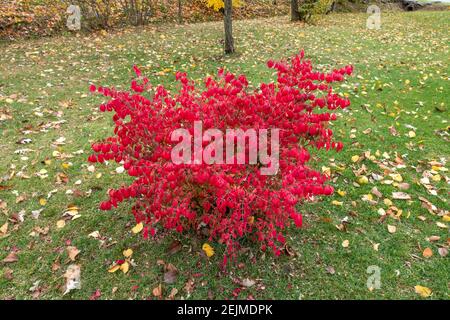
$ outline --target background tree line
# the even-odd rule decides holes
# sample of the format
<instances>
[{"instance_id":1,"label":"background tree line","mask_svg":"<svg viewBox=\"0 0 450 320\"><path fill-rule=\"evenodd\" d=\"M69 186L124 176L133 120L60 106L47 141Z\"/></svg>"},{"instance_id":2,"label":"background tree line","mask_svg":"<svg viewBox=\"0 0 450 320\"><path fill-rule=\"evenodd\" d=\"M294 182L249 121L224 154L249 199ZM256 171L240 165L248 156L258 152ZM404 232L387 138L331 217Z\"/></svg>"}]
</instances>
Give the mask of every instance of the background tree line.
<instances>
[{"instance_id":1,"label":"background tree line","mask_svg":"<svg viewBox=\"0 0 450 320\"><path fill-rule=\"evenodd\" d=\"M67 29L65 26L68 15L65 10L72 4L80 6L82 15L81 24L83 31L90 31L130 25L134 26L165 22L183 22L190 23L217 20L223 19L223 10L219 11L214 10L209 4L224 0L0 0L0 39L7 39L28 36L44 36L58 33ZM240 0L240 5L233 13L234 18L247 18L266 17L280 15L285 15L289 13L289 0Z\"/></svg>"}]
</instances>

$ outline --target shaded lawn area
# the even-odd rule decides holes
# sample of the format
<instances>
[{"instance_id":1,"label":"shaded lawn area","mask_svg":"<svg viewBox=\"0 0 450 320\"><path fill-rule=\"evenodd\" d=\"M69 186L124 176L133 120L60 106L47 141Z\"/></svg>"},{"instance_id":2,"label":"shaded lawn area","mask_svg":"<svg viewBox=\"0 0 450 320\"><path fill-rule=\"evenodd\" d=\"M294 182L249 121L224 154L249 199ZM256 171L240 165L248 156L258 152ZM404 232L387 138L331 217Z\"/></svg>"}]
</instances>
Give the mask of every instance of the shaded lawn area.
<instances>
[{"instance_id":1,"label":"shaded lawn area","mask_svg":"<svg viewBox=\"0 0 450 320\"><path fill-rule=\"evenodd\" d=\"M254 286L240 290L237 298L276 299L393 299L420 298L413 286L420 285L432 289L431 298L448 299L450 265L444 249L448 247L448 174L445 163L448 159L449 49L448 12L416 12L412 13L382 13L382 30L372 31L365 28L366 14L329 15L315 27L289 23L287 17L235 22L237 55L223 58L221 43L223 25L219 22L180 26L168 25L81 37L65 36L0 45L0 187L0 227L8 221L8 229L0 238L0 261L13 251L19 259L16 263L0 263L0 298L32 299L87 299L98 289L102 299L153 298L152 290L161 283L166 298L174 287L178 290L177 298L232 298L240 280L247 278L257 281ZM130 180L123 174L117 174L115 162L89 171L86 159L92 142L111 135L111 114L98 113L97 106L104 100L88 93L89 83L126 88L132 76L132 64L140 65L153 84L163 83L174 90L174 70L185 71L192 77L199 80L223 66L236 73L245 73L253 85L275 78L265 66L266 60L292 56L302 48L320 70L354 64L356 73L338 91L351 97L352 105L333 126L335 135L346 144L343 153L317 153L316 169L332 171L335 189L343 191L298 209L304 213L305 228L289 232L288 243L296 256L273 257L270 253L262 254L256 245L245 241L239 265L226 274L218 272L224 248L211 242L217 253L208 260L200 249L205 239L169 234L154 241L146 241L131 232L134 220L128 203L110 213L100 212L97 207L109 188ZM74 246L80 250L75 262L81 266L82 288L63 296L64 273L70 263L66 246ZM135 264L127 274L107 272L110 265L131 247ZM381 269L381 289L367 289L367 268L374 265ZM174 284L165 284L159 259L172 264L180 271ZM78 207L80 217L60 223L69 205ZM184 244L180 251L172 255L166 250L175 238ZM410 196L410 200L395 200L392 193L401 191ZM419 197L429 200L436 208L427 211ZM369 183L358 185L359 175L369 177ZM422 253L428 247L434 255L427 258ZM340 225L345 216L349 223L343 231ZM99 240L89 235L95 231L100 234ZM185 290L188 280L194 289ZM23 138L31 139L31 143L23 144ZM422 179L429 173L429 183ZM370 193L375 186L379 192Z\"/></svg>"}]
</instances>

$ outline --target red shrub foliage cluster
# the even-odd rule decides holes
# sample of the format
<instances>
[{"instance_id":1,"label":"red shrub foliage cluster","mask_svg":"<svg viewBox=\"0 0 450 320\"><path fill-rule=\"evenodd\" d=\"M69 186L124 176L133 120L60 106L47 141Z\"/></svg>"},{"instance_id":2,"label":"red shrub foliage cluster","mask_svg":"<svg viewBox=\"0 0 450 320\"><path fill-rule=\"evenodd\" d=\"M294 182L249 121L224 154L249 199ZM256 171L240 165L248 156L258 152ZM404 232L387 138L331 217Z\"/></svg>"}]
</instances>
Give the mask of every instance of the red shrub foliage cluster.
<instances>
[{"instance_id":1,"label":"red shrub foliage cluster","mask_svg":"<svg viewBox=\"0 0 450 320\"><path fill-rule=\"evenodd\" d=\"M326 73L314 71L311 61L304 59L304 51L287 61L268 61L268 67L277 70L277 83L264 83L256 90L249 90L246 77L219 70L217 78L207 77L204 90L197 89L185 73L177 73L177 80L182 84L178 92L172 95L162 86L153 87L135 66L136 78L131 85L132 92L122 92L109 88L91 86L91 91L96 91L111 99L100 107L100 111L114 111L115 135L91 146L95 153L88 158L90 162L116 161L123 164L128 173L134 180L130 185L109 191L109 199L101 204L101 210L109 210L126 200L133 199L132 211L137 223L143 222L145 226L143 232L144 237L154 236L158 229L165 228L182 232L186 230L206 230L211 240L224 244L227 248L224 260L235 255L240 239L247 237L260 243L262 251L271 248L277 256L285 241L285 230L292 222L299 228L302 224L302 216L295 207L314 196L333 194L333 188L326 184L327 176L307 166L312 148L342 150L342 142L332 141L333 133L327 125L337 117L331 111L349 106L350 101L333 92L332 83L341 81L353 72L351 65ZM180 127L193 131L193 123L196 119L203 121L204 129L215 128L224 131L229 128L280 129L279 172L275 175L270 176L260 175L259 164L174 164L171 160L171 150L175 143L171 141L171 133Z\"/></svg>"}]
</instances>

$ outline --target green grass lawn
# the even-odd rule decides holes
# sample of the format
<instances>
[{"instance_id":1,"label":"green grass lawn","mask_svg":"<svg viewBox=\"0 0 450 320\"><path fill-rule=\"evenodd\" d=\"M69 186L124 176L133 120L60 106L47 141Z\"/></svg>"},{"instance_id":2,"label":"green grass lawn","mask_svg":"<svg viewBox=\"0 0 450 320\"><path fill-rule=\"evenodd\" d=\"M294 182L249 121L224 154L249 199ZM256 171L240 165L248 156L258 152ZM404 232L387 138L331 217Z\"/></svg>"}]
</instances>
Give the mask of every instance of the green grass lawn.
<instances>
[{"instance_id":1,"label":"green grass lawn","mask_svg":"<svg viewBox=\"0 0 450 320\"><path fill-rule=\"evenodd\" d=\"M99 289L101 299L153 298L153 289L162 283L163 297L167 297L174 287L179 291L174 298L230 298L242 279L251 278L256 284L241 291L237 298L279 299L423 299L415 291L416 284L430 288L434 299L450 299L450 264L445 252L449 245L448 201L449 115L449 12L382 13L382 30L365 29L366 14L329 15L316 25L291 24L287 17L235 22L236 55L223 57L221 42L223 25L219 22L180 26L166 25L78 37L69 35L52 38L0 44L0 225L9 224L0 234L0 261L13 252L17 262L0 262L0 299L87 299ZM135 223L128 203L107 214L97 209L109 188L130 180L123 174L117 174L115 163L89 170L87 160L91 143L110 135L112 130L111 114L97 112L102 97L89 95L89 83L126 88L132 76L132 64L140 65L153 84L162 83L174 89L174 70L185 71L198 80L224 66L231 71L246 73L253 85L273 79L273 74L264 66L267 59L289 57L303 48L319 69L327 69L353 63L356 73L337 90L350 96L352 104L333 125L335 133L346 145L343 153L318 153L315 166L320 170L332 170L335 188L346 192L323 199L299 209L304 215L305 228L289 232L288 243L295 256L284 255L278 258L260 252L257 245L246 243L238 265L221 274L219 269L223 248L211 242L217 253L208 260L200 250L205 239L168 234L152 242L130 232ZM63 296L64 274L68 266L75 263L81 267L81 288ZM107 272L113 262L123 257L122 250L132 248L134 263L127 274ZM381 289L368 290L368 266L379 266L381 273ZM172 264L180 271L174 284L165 284L160 260ZM70 220L62 216L70 205L78 206L80 216ZM171 255L167 249L175 238L182 242L181 250ZM72 263L65 249L70 245L81 251ZM392 193L401 191L410 196L410 200L395 200ZM436 207L427 211L419 197L427 199ZM367 184L356 184L362 174L370 179ZM365 200L375 186L381 193ZM431 248L432 257L422 255L426 248ZM101 234L99 240L88 235L95 231ZM345 230L337 227L346 216ZM429 183L422 178L429 173ZM397 228L389 233L388 225ZM355 163L351 157L361 156Z\"/></svg>"}]
</instances>

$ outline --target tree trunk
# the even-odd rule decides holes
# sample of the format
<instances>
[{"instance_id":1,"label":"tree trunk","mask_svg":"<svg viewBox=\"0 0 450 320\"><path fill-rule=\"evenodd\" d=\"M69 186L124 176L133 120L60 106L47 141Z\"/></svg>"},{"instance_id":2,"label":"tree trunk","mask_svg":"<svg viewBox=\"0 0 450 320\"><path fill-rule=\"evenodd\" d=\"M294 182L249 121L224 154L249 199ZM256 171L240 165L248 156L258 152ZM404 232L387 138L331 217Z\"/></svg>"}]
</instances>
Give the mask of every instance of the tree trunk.
<instances>
[{"instance_id":1,"label":"tree trunk","mask_svg":"<svg viewBox=\"0 0 450 320\"><path fill-rule=\"evenodd\" d=\"M231 54L235 52L234 43L232 32L232 0L224 0L224 18L225 40L225 54Z\"/></svg>"},{"instance_id":2,"label":"tree trunk","mask_svg":"<svg viewBox=\"0 0 450 320\"><path fill-rule=\"evenodd\" d=\"M183 23L182 6L182 0L178 0L178 23L181 24Z\"/></svg>"},{"instance_id":3,"label":"tree trunk","mask_svg":"<svg viewBox=\"0 0 450 320\"><path fill-rule=\"evenodd\" d=\"M299 21L300 19L300 17L298 9L298 0L291 0L291 21Z\"/></svg>"}]
</instances>

